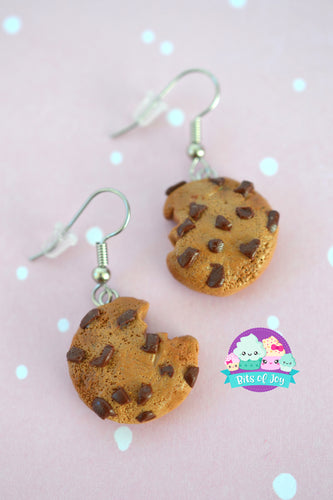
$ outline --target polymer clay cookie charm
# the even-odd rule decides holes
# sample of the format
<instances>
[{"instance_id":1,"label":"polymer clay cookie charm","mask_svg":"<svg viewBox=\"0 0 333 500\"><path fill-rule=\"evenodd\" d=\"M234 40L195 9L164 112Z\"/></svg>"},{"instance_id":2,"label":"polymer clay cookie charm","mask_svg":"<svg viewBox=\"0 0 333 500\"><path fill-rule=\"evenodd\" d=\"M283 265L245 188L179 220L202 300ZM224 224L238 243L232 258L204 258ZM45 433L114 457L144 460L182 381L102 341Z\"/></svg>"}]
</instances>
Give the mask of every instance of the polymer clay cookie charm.
<instances>
[{"instance_id":1,"label":"polymer clay cookie charm","mask_svg":"<svg viewBox=\"0 0 333 500\"><path fill-rule=\"evenodd\" d=\"M146 324L143 320L148 310L149 304L143 300L122 297L114 300L110 303L92 310L83 319L67 354L69 372L74 386L83 402L101 418L128 424L143 423L162 416L175 408L187 397L194 385L199 371L198 364L198 342L191 335L169 339L167 333L148 333Z\"/></svg>"},{"instance_id":2,"label":"polymer clay cookie charm","mask_svg":"<svg viewBox=\"0 0 333 500\"><path fill-rule=\"evenodd\" d=\"M176 223L169 236L174 248L167 257L167 265L172 275L179 281L191 289L210 295L225 296L235 293L255 281L266 268L271 260L277 242L279 213L271 208L267 201L255 191L253 183L246 181L240 182L227 178L217 177L197 180L188 183L182 182L170 188L166 192L168 196L164 206L164 216Z\"/></svg>"}]
</instances>

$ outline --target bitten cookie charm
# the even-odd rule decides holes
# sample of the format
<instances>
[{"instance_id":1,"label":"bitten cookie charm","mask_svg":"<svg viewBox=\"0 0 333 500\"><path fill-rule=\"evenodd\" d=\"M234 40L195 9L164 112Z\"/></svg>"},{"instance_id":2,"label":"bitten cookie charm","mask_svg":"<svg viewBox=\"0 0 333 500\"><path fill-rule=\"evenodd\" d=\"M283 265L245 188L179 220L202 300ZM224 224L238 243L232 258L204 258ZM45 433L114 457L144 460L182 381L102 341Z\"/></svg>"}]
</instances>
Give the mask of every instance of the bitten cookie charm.
<instances>
[{"instance_id":1,"label":"bitten cookie charm","mask_svg":"<svg viewBox=\"0 0 333 500\"><path fill-rule=\"evenodd\" d=\"M81 399L90 408L102 419L110 419L120 423L130 424L147 422L164 415L175 408L187 397L195 383L198 373L198 342L191 335L169 339L167 333L148 333L147 326L143 320L148 310L149 305L146 301L122 297L91 311L82 321L81 325L73 339L71 347L67 354L69 370L73 383Z\"/></svg>"},{"instance_id":2,"label":"bitten cookie charm","mask_svg":"<svg viewBox=\"0 0 333 500\"><path fill-rule=\"evenodd\" d=\"M103 192L111 192L120 197L125 204L126 214L123 224L119 229L107 235L102 242L96 244L98 260L98 265L93 271L93 278L97 283L92 293L92 300L96 307L88 312L82 319L78 330L67 353L67 361L71 379L80 398L98 417L128 424L145 423L164 415L178 406L188 395L195 384L199 372L198 363L198 354L199 348L197 340L189 335L169 339L167 333L150 333L144 321L149 305L146 301L125 297L119 298L118 293L107 285L111 275L108 265L108 254L106 241L120 232L127 226L130 216L130 208L126 197L120 192L112 188L104 188L92 194L72 220L43 251L31 258L32 261L43 255L57 255L66 248L67 232L93 198Z\"/></svg>"},{"instance_id":3,"label":"bitten cookie charm","mask_svg":"<svg viewBox=\"0 0 333 500\"><path fill-rule=\"evenodd\" d=\"M170 271L177 280L194 290L212 295L224 296L233 294L255 281L268 265L272 257L277 242L279 215L255 189L253 184L247 181L239 182L226 178L210 178L179 184L167 190L168 197L164 206L164 216L175 221L177 225L172 230L169 236L174 248L167 257L167 264Z\"/></svg>"}]
</instances>

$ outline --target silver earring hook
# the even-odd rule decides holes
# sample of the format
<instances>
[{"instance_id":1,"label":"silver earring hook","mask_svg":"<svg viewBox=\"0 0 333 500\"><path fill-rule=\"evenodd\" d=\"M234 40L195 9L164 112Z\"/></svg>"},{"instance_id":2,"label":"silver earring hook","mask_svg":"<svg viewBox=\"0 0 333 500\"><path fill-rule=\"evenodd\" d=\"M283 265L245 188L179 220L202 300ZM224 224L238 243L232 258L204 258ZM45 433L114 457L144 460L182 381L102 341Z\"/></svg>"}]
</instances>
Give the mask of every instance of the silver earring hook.
<instances>
[{"instance_id":1,"label":"silver earring hook","mask_svg":"<svg viewBox=\"0 0 333 500\"><path fill-rule=\"evenodd\" d=\"M119 191L113 188L101 188L90 195L78 211L67 225L58 227L51 241L44 250L29 258L31 262L43 256L55 257L64 251L69 246L75 244L77 240L73 244L73 240L69 240L69 231L80 216L93 199L100 194L108 192L115 194L121 198L124 203L126 211L125 217L121 226L116 230L106 235L101 242L96 243L98 265L93 271L92 275L97 284L92 292L92 299L95 305L99 306L110 302L119 296L115 290L109 288L106 284L111 277L111 273L108 267L108 253L106 241L112 237L117 235L125 229L129 222L131 213L129 203L125 195Z\"/></svg>"},{"instance_id":2,"label":"silver earring hook","mask_svg":"<svg viewBox=\"0 0 333 500\"><path fill-rule=\"evenodd\" d=\"M192 164L190 170L190 178L193 180L211 176L215 177L217 174L204 159L205 151L201 143L201 119L211 111L216 108L220 100L220 85L214 74L207 70L198 68L186 70L177 75L158 95L148 97L138 111L135 121L128 126L112 134L111 137L116 138L132 130L138 126L146 126L162 112L166 109L163 100L165 97L183 77L193 73L197 73L205 75L209 77L213 83L215 88L215 94L213 99L209 106L196 116L190 123L191 135L191 143L187 151L192 160ZM204 168L196 172L197 167L200 162Z\"/></svg>"}]
</instances>

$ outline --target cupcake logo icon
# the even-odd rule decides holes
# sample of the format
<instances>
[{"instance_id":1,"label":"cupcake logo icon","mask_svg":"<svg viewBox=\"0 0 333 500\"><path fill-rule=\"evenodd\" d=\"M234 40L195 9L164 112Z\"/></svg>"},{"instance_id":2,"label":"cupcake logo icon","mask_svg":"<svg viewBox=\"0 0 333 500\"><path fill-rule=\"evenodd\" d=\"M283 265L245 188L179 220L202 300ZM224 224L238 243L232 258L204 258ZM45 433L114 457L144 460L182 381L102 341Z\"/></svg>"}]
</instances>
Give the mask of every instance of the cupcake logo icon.
<instances>
[{"instance_id":1,"label":"cupcake logo icon","mask_svg":"<svg viewBox=\"0 0 333 500\"><path fill-rule=\"evenodd\" d=\"M294 369L296 365L296 361L286 340L278 332L265 328L253 328L242 333L234 340L225 359L226 370L220 370L226 377L225 384L230 383L232 388L241 387L254 392L265 392L279 387L288 388L290 384L295 384L294 376L300 371Z\"/></svg>"}]
</instances>

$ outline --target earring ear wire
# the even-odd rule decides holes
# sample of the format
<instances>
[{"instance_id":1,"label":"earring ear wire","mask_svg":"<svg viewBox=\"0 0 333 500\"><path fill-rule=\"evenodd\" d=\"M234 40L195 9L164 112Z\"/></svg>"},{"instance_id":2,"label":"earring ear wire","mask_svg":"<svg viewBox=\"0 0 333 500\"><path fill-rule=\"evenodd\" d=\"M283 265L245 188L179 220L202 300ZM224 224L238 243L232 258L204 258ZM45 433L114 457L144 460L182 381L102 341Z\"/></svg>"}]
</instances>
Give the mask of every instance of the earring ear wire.
<instances>
[{"instance_id":1,"label":"earring ear wire","mask_svg":"<svg viewBox=\"0 0 333 500\"><path fill-rule=\"evenodd\" d=\"M63 253L68 247L77 244L77 237L71 233L69 231L93 199L100 194L106 192L115 194L123 200L126 211L125 217L121 226L116 230L106 235L101 242L96 242L97 258L97 266L92 273L92 277L97 284L92 292L92 299L95 305L99 306L110 302L115 298L119 297L118 293L114 290L109 288L106 284L111 277L111 273L108 267L108 257L107 240L117 235L125 229L130 219L130 208L129 203L125 195L119 191L113 188L101 188L90 195L71 220L67 225L57 224L50 243L48 242L45 249L29 258L31 262L43 256L53 258ZM96 295L100 292L99 296Z\"/></svg>"},{"instance_id":2,"label":"earring ear wire","mask_svg":"<svg viewBox=\"0 0 333 500\"><path fill-rule=\"evenodd\" d=\"M215 95L209 106L196 116L190 123L190 130L191 142L187 150L187 152L192 161L189 174L191 180L200 179L206 177L216 177L217 173L213 170L204 158L205 154L205 150L201 143L201 119L210 112L216 108L220 100L220 85L215 75L207 70L198 68L194 68L183 71L172 80L168 84L159 94L154 95L151 91L136 111L134 122L128 126L112 134L111 137L116 138L132 130L138 126L147 126L160 114L166 110L166 103L163 101L166 96L176 85L182 78L190 74L195 73L203 74L210 78L214 85L215 89ZM203 168L196 170L200 162Z\"/></svg>"}]
</instances>

